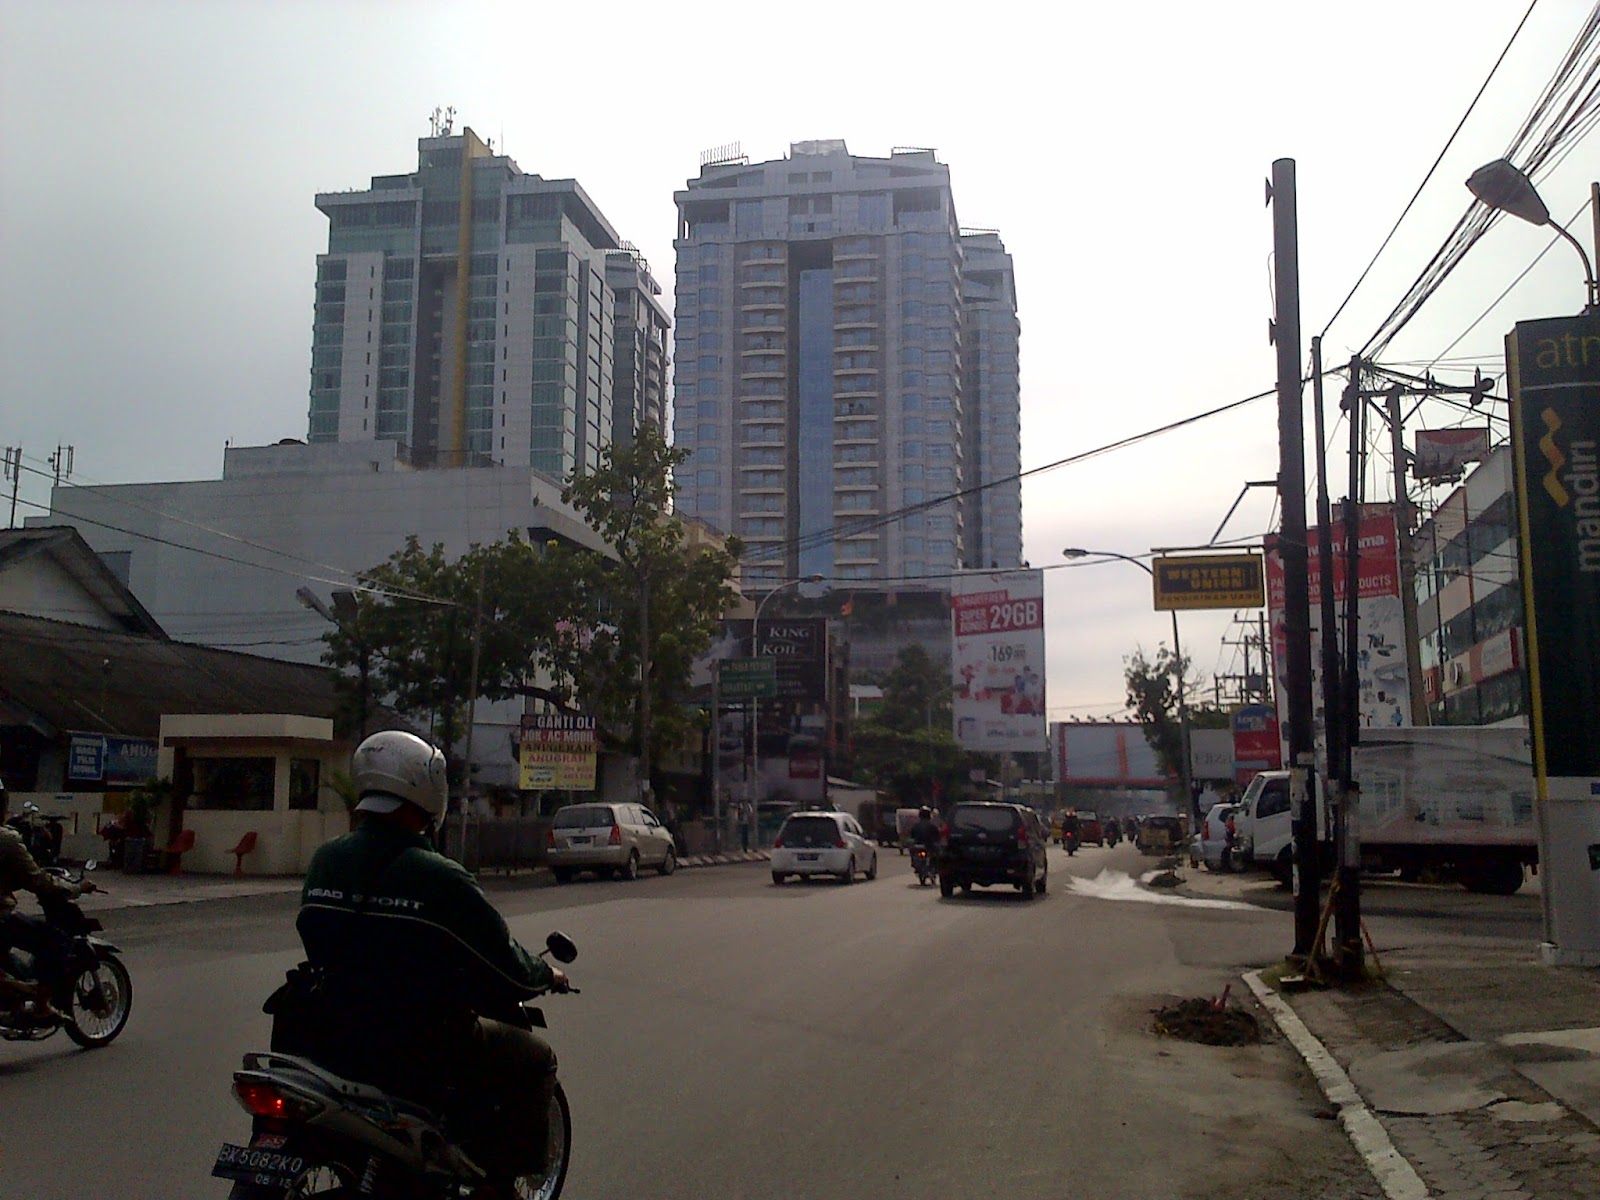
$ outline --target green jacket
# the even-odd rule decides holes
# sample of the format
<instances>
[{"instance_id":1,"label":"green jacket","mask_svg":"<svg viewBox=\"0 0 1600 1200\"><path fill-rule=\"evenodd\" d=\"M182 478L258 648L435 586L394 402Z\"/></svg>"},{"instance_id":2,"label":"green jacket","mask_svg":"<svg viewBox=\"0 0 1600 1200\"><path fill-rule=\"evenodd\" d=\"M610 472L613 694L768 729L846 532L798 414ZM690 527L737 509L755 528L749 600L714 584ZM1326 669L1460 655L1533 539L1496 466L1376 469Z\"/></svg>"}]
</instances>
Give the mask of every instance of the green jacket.
<instances>
[{"instance_id":1,"label":"green jacket","mask_svg":"<svg viewBox=\"0 0 1600 1200\"><path fill-rule=\"evenodd\" d=\"M8 825L0 824L0 916L17 907L15 892L19 890L32 891L42 899L53 896L75 899L81 892L80 887L47 873L34 861L20 833Z\"/></svg>"},{"instance_id":2,"label":"green jacket","mask_svg":"<svg viewBox=\"0 0 1600 1200\"><path fill-rule=\"evenodd\" d=\"M426 840L387 821L368 817L357 829L318 848L306 874L297 926L311 963L342 977L370 995L415 1011L462 1010L488 1016L548 989L553 977L549 966L517 943L472 876L459 863L434 851Z\"/></svg>"}]
</instances>

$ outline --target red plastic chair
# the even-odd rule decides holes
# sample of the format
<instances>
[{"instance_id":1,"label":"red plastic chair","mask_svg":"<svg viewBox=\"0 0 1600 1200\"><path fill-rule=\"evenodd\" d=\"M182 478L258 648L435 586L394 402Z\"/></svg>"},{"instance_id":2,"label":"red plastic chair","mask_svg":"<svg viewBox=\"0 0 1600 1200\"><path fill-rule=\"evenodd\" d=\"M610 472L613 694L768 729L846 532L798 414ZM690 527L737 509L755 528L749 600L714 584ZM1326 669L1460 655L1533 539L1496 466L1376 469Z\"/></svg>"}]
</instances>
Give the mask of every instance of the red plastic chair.
<instances>
[{"instance_id":1,"label":"red plastic chair","mask_svg":"<svg viewBox=\"0 0 1600 1200\"><path fill-rule=\"evenodd\" d=\"M229 852L236 857L236 869L234 873L234 878L243 878L242 864L243 857L254 851L257 844L258 836L256 831L248 831L241 838L238 844Z\"/></svg>"},{"instance_id":2,"label":"red plastic chair","mask_svg":"<svg viewBox=\"0 0 1600 1200\"><path fill-rule=\"evenodd\" d=\"M191 829L183 829L174 842L164 849L164 853L173 857L167 873L175 875L182 873L182 856L194 848L196 837L195 832Z\"/></svg>"}]
</instances>

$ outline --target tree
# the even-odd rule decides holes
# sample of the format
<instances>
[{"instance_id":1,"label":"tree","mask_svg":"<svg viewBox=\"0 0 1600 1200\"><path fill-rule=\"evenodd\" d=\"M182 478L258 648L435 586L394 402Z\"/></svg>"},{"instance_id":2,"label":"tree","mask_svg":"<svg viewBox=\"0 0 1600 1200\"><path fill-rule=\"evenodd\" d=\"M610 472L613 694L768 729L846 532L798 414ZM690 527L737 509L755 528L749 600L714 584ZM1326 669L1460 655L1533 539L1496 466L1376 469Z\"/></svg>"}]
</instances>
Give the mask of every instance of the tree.
<instances>
[{"instance_id":1,"label":"tree","mask_svg":"<svg viewBox=\"0 0 1600 1200\"><path fill-rule=\"evenodd\" d=\"M562 495L607 542L613 554L555 543L532 545L512 531L504 542L474 547L452 562L438 543L425 551L414 536L384 563L363 572L354 612L325 635L324 661L356 674L343 685L351 708L364 676L371 697L386 697L396 710L431 729L448 758L463 729L474 681L480 697L536 696L561 709L594 715L603 743L642 752L681 740L698 714L684 707L692 666L735 596L730 584L740 545L690 547L683 522L670 513L671 470L685 455L670 449L652 427L645 427L632 446L607 448L593 472L571 478ZM640 662L647 662L648 689L639 688Z\"/></svg>"},{"instance_id":2,"label":"tree","mask_svg":"<svg viewBox=\"0 0 1600 1200\"><path fill-rule=\"evenodd\" d=\"M641 425L631 445L605 448L595 469L570 479L562 495L605 540L615 561L592 556L583 566L582 588L596 597L608 628L570 658L571 676L591 711L614 729L625 722L631 729L631 744L641 759L641 773L647 776L658 747L679 743L699 716L685 707L693 661L708 648L721 618L737 597L730 583L743 547L732 537L722 546L689 547L685 524L669 510L676 490L672 472L688 455L670 448L654 425Z\"/></svg>"},{"instance_id":3,"label":"tree","mask_svg":"<svg viewBox=\"0 0 1600 1200\"><path fill-rule=\"evenodd\" d=\"M924 729L949 731L951 724L951 683L948 669L933 659L921 645L913 643L900 649L893 667L883 680L884 699L875 720L886 727L901 731Z\"/></svg>"},{"instance_id":4,"label":"tree","mask_svg":"<svg viewBox=\"0 0 1600 1200\"><path fill-rule=\"evenodd\" d=\"M1180 660L1162 643L1151 661L1140 648L1125 659L1125 679L1127 702L1143 726L1146 739L1156 754L1159 766L1174 779L1182 779L1182 729L1177 700L1177 671L1184 671L1186 695L1194 695L1205 681L1188 677L1191 661L1186 655ZM1229 715L1212 705L1189 705L1189 728L1226 728Z\"/></svg>"}]
</instances>

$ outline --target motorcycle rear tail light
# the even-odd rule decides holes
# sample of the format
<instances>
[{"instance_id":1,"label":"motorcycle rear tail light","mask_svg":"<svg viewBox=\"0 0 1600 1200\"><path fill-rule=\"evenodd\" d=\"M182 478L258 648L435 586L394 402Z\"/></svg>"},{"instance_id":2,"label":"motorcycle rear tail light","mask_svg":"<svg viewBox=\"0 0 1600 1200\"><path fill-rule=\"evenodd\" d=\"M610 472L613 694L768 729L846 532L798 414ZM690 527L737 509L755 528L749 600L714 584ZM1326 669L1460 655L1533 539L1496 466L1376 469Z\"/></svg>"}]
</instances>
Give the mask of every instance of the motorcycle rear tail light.
<instances>
[{"instance_id":1,"label":"motorcycle rear tail light","mask_svg":"<svg viewBox=\"0 0 1600 1200\"><path fill-rule=\"evenodd\" d=\"M233 1089L236 1098L243 1108L254 1117L285 1120L306 1120L321 1112L322 1105L309 1098L283 1089L271 1081L236 1074Z\"/></svg>"},{"instance_id":2,"label":"motorcycle rear tail light","mask_svg":"<svg viewBox=\"0 0 1600 1200\"><path fill-rule=\"evenodd\" d=\"M622 840L620 826L615 824L611 828L608 840L608 845L615 846L621 845Z\"/></svg>"}]
</instances>

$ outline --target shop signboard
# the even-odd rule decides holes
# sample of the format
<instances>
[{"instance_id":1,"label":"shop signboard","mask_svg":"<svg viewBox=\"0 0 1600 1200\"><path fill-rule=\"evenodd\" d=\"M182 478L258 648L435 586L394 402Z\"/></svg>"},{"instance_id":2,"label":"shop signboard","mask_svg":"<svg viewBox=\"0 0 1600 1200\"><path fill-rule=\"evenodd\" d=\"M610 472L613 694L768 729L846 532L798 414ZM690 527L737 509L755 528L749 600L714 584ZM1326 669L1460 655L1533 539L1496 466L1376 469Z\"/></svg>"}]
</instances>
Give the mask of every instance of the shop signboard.
<instances>
[{"instance_id":1,"label":"shop signboard","mask_svg":"<svg viewBox=\"0 0 1600 1200\"><path fill-rule=\"evenodd\" d=\"M1192 554L1155 558L1152 563L1152 582L1154 593L1154 608L1159 611L1181 611L1264 607L1265 603L1262 558L1254 553Z\"/></svg>"},{"instance_id":2,"label":"shop signboard","mask_svg":"<svg viewBox=\"0 0 1600 1200\"><path fill-rule=\"evenodd\" d=\"M578 714L527 714L522 717L520 733L520 772L519 787L523 790L560 790L591 791L595 788L598 745L596 717Z\"/></svg>"}]
</instances>

